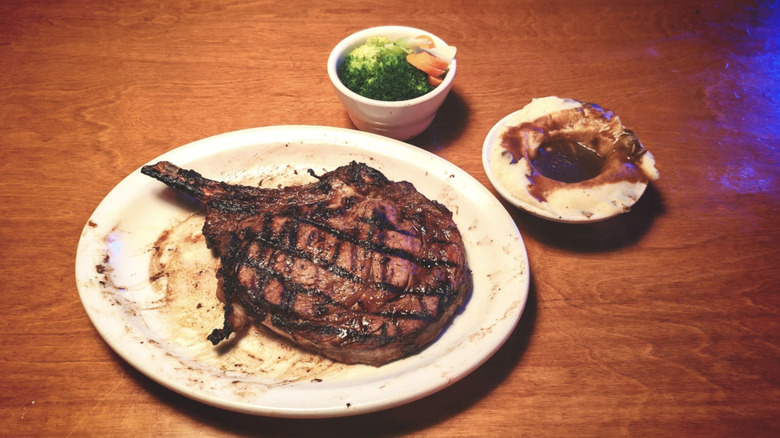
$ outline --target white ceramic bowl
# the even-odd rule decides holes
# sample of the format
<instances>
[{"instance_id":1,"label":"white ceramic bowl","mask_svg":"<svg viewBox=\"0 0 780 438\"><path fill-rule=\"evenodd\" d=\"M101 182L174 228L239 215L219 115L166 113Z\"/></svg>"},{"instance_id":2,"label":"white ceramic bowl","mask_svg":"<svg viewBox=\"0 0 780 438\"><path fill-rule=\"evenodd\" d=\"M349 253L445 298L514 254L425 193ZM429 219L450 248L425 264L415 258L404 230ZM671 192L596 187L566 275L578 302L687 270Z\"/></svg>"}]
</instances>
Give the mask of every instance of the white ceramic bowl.
<instances>
[{"instance_id":1,"label":"white ceramic bowl","mask_svg":"<svg viewBox=\"0 0 780 438\"><path fill-rule=\"evenodd\" d=\"M327 67L328 75L335 89L336 94L346 109L355 126L360 130L386 136L400 140L408 140L422 133L432 122L439 108L450 91L457 68L457 62L454 58L443 82L432 91L422 96L409 100L388 102L366 98L348 89L338 78L337 69L349 52L364 43L371 36L383 36L393 39L405 36L412 37L424 34L432 37L436 47L447 45L443 40L427 31L405 26L383 26L365 29L350 35L335 46L328 59Z\"/></svg>"}]
</instances>

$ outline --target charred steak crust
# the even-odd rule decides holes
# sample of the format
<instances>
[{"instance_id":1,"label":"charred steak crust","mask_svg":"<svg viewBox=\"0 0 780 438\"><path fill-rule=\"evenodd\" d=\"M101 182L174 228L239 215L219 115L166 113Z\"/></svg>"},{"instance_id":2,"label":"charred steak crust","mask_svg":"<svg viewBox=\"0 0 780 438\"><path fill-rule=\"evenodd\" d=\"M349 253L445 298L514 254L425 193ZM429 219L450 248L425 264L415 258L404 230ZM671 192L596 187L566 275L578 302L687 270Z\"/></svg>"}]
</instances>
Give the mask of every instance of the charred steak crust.
<instances>
[{"instance_id":1,"label":"charred steak crust","mask_svg":"<svg viewBox=\"0 0 780 438\"><path fill-rule=\"evenodd\" d=\"M143 167L142 172L200 200L207 210L203 231L208 246L220 254L221 266L217 274L220 286L218 294L224 303L225 323L207 337L216 345L249 322L260 323L305 348L341 362L380 365L418 351L436 338L471 292L472 280L461 235L445 206L422 195L408 182L392 182L376 169L355 161L317 177L317 181L304 185L270 189L228 184L207 179L195 171L182 169L166 161Z\"/></svg>"}]
</instances>

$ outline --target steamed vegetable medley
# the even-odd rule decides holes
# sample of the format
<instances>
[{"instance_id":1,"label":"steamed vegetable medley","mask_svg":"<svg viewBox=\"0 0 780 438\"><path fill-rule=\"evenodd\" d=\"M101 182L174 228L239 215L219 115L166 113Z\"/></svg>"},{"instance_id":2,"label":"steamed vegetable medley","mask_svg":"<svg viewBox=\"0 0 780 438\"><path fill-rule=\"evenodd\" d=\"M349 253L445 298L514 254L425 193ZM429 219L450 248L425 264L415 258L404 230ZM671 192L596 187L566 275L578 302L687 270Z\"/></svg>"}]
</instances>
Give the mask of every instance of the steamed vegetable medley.
<instances>
[{"instance_id":1,"label":"steamed vegetable medley","mask_svg":"<svg viewBox=\"0 0 780 438\"><path fill-rule=\"evenodd\" d=\"M431 37L421 36L413 39L403 38L394 41L384 37L370 37L365 44L356 48L347 54L337 71L340 80L347 88L367 98L385 101L398 101L412 99L423 95L431 91L442 82L450 63L433 55L424 49L434 48Z\"/></svg>"}]
</instances>

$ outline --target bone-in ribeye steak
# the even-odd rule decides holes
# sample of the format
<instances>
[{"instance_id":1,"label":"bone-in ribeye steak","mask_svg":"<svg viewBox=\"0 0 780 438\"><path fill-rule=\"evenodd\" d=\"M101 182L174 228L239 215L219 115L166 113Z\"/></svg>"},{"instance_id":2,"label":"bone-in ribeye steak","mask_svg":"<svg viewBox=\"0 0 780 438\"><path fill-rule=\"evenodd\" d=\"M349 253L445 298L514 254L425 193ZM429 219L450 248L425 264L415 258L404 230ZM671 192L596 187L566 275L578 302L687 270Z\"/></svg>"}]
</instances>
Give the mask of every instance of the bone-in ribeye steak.
<instances>
[{"instance_id":1,"label":"bone-in ribeye steak","mask_svg":"<svg viewBox=\"0 0 780 438\"><path fill-rule=\"evenodd\" d=\"M164 162L142 167L142 172L200 200L207 207L203 231L208 246L219 253L221 266L218 271L219 295L224 304L225 327L215 329L207 338L215 345L251 322L260 323L305 348L341 362L380 365L420 350L437 336L471 292L472 280L461 235L446 207L423 196L411 183L390 181L381 172L362 163L353 162L317 177L317 181L308 184L272 189L229 184L204 178L199 173Z\"/></svg>"}]
</instances>

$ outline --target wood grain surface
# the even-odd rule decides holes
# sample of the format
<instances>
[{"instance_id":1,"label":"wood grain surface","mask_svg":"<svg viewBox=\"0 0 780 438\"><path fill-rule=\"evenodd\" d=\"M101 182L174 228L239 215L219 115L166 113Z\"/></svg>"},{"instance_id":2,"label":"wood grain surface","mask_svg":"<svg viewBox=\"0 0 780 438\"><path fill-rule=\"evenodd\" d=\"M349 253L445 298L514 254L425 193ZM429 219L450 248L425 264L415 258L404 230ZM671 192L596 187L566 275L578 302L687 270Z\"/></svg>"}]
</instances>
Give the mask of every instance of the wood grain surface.
<instances>
[{"instance_id":1,"label":"wood grain surface","mask_svg":"<svg viewBox=\"0 0 780 438\"><path fill-rule=\"evenodd\" d=\"M776 1L700 2L581 1L389 2L365 1L81 1L5 0L0 5L0 435L6 436L649 436L777 436L780 432L780 188L780 10ZM361 416L318 420L297 420L257 417L218 410L174 393L135 370L110 349L87 318L76 288L74 261L81 230L105 195L129 173L168 150L216 134L250 127L298 124L354 128L335 96L324 69L328 54L340 39L361 28L397 23L426 29L458 47L458 71L453 90L430 128L409 143L446 158L492 190L479 157L484 136L497 121L537 97L556 95L597 103L614 111L656 157L661 176L628 214L593 225L562 225L535 218L506 204L526 243L532 276L529 302L517 328L503 348L475 372L441 392L400 407Z\"/></svg>"}]
</instances>

